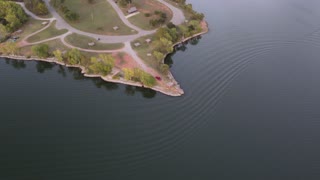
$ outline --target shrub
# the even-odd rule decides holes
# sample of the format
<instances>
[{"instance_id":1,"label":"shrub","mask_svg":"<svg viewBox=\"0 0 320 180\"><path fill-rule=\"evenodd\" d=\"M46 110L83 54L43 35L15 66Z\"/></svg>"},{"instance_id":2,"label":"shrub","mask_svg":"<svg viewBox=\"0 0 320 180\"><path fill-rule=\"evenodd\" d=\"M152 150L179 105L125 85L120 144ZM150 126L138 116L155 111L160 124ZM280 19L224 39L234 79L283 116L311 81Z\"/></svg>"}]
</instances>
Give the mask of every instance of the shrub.
<instances>
[{"instance_id":1,"label":"shrub","mask_svg":"<svg viewBox=\"0 0 320 180\"><path fill-rule=\"evenodd\" d=\"M145 15L144 13L145 17L150 17L152 15L149 13L145 13Z\"/></svg>"}]
</instances>

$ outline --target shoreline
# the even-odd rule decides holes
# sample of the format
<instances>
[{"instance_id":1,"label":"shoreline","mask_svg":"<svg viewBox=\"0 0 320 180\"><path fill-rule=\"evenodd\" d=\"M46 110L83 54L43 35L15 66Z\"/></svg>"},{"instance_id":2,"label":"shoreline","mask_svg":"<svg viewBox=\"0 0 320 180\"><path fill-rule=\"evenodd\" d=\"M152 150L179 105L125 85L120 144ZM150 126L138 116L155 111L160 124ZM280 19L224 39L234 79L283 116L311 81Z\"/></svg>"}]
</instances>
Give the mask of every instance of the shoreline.
<instances>
[{"instance_id":1,"label":"shoreline","mask_svg":"<svg viewBox=\"0 0 320 180\"><path fill-rule=\"evenodd\" d=\"M33 56L29 58L25 56L11 55L0 55L1 58L5 58L10 59L28 61L40 61L44 62L53 63L67 67L77 68L81 69L81 73L86 77L93 77L100 78L105 81L108 82L116 83L134 86L138 87L142 87L154 90L163 94L174 97L178 97L183 95L184 93L183 89L181 88L181 92L177 93L170 92L165 89L160 87L161 86L147 87L143 86L141 83L132 81L125 80L124 78L117 79L113 79L112 76L108 75L109 76L104 76L97 74L88 74L86 73L86 69L84 66L78 65L70 65L59 61L55 58L54 57L45 59ZM208 24L206 21L202 21L205 23L205 29L201 32L184 39L174 44L173 43L173 48L177 45L181 43L183 43L191 39L207 33L209 32ZM174 80L179 87L180 87L179 85L172 74L170 70L168 74L168 75L170 79ZM164 59L169 55L175 52L171 52L171 53L166 54Z\"/></svg>"}]
</instances>

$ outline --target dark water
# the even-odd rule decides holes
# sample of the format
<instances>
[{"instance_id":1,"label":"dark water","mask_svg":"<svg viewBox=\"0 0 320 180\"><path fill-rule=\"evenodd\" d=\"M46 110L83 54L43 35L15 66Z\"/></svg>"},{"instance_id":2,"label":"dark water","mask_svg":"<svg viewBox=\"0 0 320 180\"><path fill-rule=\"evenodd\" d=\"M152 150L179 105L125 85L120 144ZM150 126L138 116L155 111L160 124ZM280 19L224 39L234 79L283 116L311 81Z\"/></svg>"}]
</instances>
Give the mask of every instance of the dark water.
<instances>
[{"instance_id":1,"label":"dark water","mask_svg":"<svg viewBox=\"0 0 320 180\"><path fill-rule=\"evenodd\" d=\"M102 82L98 79L87 79L80 75L79 71L45 63L9 61L0 60L0 143L0 180L101 180L105 179L162 180L206 180L263 179L320 180L320 18L320 0L190 0L196 9L205 13L212 30L195 45L188 45L184 52L179 51L172 58L172 71L186 92L185 96L178 98L171 98L152 91Z\"/></svg>"}]
</instances>

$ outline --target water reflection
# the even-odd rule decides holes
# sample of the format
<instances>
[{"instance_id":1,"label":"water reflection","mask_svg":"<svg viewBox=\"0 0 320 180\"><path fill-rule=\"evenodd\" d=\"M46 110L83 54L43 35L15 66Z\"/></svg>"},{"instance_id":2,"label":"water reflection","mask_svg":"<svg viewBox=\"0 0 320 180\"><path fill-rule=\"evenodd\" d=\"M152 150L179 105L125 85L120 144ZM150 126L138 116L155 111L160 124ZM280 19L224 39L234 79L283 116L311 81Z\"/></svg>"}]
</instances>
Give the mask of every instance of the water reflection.
<instances>
[{"instance_id":1,"label":"water reflection","mask_svg":"<svg viewBox=\"0 0 320 180\"><path fill-rule=\"evenodd\" d=\"M174 52L168 55L167 56L165 59L164 63L168 65L169 65L170 69L172 67L174 63L172 59L172 58L175 54L176 53L179 51L185 52L187 49L187 45L189 44L194 46L199 44L201 39L202 39L202 36L198 36L196 37L195 37L189 40L179 44L174 47Z\"/></svg>"},{"instance_id":2,"label":"water reflection","mask_svg":"<svg viewBox=\"0 0 320 180\"><path fill-rule=\"evenodd\" d=\"M155 97L157 93L157 92L151 89L147 89L142 87L129 86L127 85L125 89L125 93L129 96L133 96L137 93L135 92L140 92L143 96L145 98L150 99Z\"/></svg>"},{"instance_id":3,"label":"water reflection","mask_svg":"<svg viewBox=\"0 0 320 180\"><path fill-rule=\"evenodd\" d=\"M18 70L26 68L26 66L25 61L19 60L17 60L5 59L6 64L10 65L16 69Z\"/></svg>"},{"instance_id":4,"label":"water reflection","mask_svg":"<svg viewBox=\"0 0 320 180\"><path fill-rule=\"evenodd\" d=\"M43 73L48 70L52 70L52 69L55 65L51 63L43 62L37 62L36 68L37 70L38 71L36 72Z\"/></svg>"},{"instance_id":5,"label":"water reflection","mask_svg":"<svg viewBox=\"0 0 320 180\"><path fill-rule=\"evenodd\" d=\"M99 78L89 78L84 76L79 68L75 68L67 67L61 65L57 65L53 63L36 61L31 62L34 66L35 65L36 72L43 74L48 71L50 70L54 70L63 77L68 77L68 75L72 75L69 77L71 77L75 80L82 81L92 81L95 86L96 87L100 89L110 90L115 90L119 89L119 87L124 85L104 81L103 79ZM151 89L141 88L143 87L137 87L126 85L125 88L124 93L129 96L134 96L138 93L141 93L144 98L150 99L155 97L157 93L157 92ZM27 67L26 65L26 61L21 60L5 59L5 63L19 70ZM171 62L173 62L172 60L171 58Z\"/></svg>"},{"instance_id":6,"label":"water reflection","mask_svg":"<svg viewBox=\"0 0 320 180\"><path fill-rule=\"evenodd\" d=\"M87 78L91 80L92 80L92 81L97 88L105 88L107 90L115 90L119 88L118 84L107 82L103 80L100 78Z\"/></svg>"},{"instance_id":7,"label":"water reflection","mask_svg":"<svg viewBox=\"0 0 320 180\"><path fill-rule=\"evenodd\" d=\"M67 77L67 74L65 69L62 65L58 65L58 71L56 71L64 77Z\"/></svg>"}]
</instances>

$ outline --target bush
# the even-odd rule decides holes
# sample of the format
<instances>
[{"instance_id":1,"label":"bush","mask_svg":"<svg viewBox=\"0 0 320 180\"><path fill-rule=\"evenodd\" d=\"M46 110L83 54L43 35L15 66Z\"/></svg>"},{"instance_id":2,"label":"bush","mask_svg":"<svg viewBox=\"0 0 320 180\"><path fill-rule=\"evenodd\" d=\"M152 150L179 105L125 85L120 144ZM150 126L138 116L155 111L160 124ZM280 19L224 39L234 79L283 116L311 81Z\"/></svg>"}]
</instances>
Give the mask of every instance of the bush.
<instances>
[{"instance_id":1,"label":"bush","mask_svg":"<svg viewBox=\"0 0 320 180\"><path fill-rule=\"evenodd\" d=\"M145 13L145 15L144 13L145 17L150 17L152 15L149 13Z\"/></svg>"},{"instance_id":2,"label":"bush","mask_svg":"<svg viewBox=\"0 0 320 180\"><path fill-rule=\"evenodd\" d=\"M79 14L78 14L74 12L68 11L69 12L65 13L65 17L69 20L71 21L75 21L79 19Z\"/></svg>"}]
</instances>

